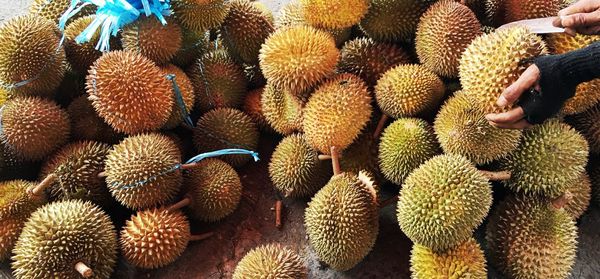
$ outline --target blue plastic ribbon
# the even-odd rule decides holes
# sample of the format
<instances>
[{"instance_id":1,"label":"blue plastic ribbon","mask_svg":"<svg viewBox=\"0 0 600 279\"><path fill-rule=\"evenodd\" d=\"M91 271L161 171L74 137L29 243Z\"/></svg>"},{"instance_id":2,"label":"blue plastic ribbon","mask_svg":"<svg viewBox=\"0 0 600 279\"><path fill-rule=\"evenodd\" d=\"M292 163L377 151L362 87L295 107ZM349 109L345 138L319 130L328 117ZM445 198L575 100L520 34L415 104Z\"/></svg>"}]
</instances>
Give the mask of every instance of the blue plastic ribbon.
<instances>
[{"instance_id":1,"label":"blue plastic ribbon","mask_svg":"<svg viewBox=\"0 0 600 279\"><path fill-rule=\"evenodd\" d=\"M71 0L70 6L61 17L59 21L60 30L64 30L68 20L80 12L82 8L91 4L97 6L96 17L84 31L75 38L76 42L80 44L82 43L89 42L99 28L101 28L100 37L95 49L105 52L110 50L110 36L117 36L118 32L125 26L135 21L142 14L149 16L154 15L163 25L167 24L165 17L171 15L171 9L170 0Z\"/></svg>"},{"instance_id":2,"label":"blue plastic ribbon","mask_svg":"<svg viewBox=\"0 0 600 279\"><path fill-rule=\"evenodd\" d=\"M175 98L178 106L181 110L182 115L186 124L191 127L194 127L194 125L187 109L180 89L175 79L176 79L176 75L174 74L169 74L165 77L172 82L173 90L175 94Z\"/></svg>"}]
</instances>

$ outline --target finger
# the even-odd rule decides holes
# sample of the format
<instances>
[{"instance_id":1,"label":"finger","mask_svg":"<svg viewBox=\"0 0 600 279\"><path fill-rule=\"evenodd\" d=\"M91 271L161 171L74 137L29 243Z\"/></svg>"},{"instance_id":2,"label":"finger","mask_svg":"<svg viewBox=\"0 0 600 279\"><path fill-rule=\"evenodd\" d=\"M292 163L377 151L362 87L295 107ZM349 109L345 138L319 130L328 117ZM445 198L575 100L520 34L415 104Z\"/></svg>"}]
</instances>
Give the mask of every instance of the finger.
<instances>
[{"instance_id":1,"label":"finger","mask_svg":"<svg viewBox=\"0 0 600 279\"><path fill-rule=\"evenodd\" d=\"M521 120L515 123L503 124L505 123L498 123L490 122L491 125L498 128L505 129L523 129L532 127L532 125L524 119Z\"/></svg>"},{"instance_id":2,"label":"finger","mask_svg":"<svg viewBox=\"0 0 600 279\"><path fill-rule=\"evenodd\" d=\"M565 31L566 34L572 36L570 37L575 37L578 32L575 29L571 28L565 28L564 27Z\"/></svg>"},{"instance_id":3,"label":"finger","mask_svg":"<svg viewBox=\"0 0 600 279\"><path fill-rule=\"evenodd\" d=\"M535 85L538 81L540 72L536 65L530 65L517 80L507 88L506 88L497 101L497 106L504 107L515 102L524 92Z\"/></svg>"},{"instance_id":4,"label":"finger","mask_svg":"<svg viewBox=\"0 0 600 279\"><path fill-rule=\"evenodd\" d=\"M600 12L596 11L597 12L585 13L578 13L566 16L561 16L561 25L566 28L571 28L576 29L599 24L600 22Z\"/></svg>"},{"instance_id":5,"label":"finger","mask_svg":"<svg viewBox=\"0 0 600 279\"><path fill-rule=\"evenodd\" d=\"M521 120L525 117L524 110L520 107L516 107L506 112L495 114L489 114L485 116L486 120L499 124L504 124L515 123Z\"/></svg>"},{"instance_id":6,"label":"finger","mask_svg":"<svg viewBox=\"0 0 600 279\"><path fill-rule=\"evenodd\" d=\"M560 16L564 16L573 14L578 13L587 13L591 12L595 10L600 7L599 6L596 0L581 0L558 12L559 17Z\"/></svg>"}]
</instances>

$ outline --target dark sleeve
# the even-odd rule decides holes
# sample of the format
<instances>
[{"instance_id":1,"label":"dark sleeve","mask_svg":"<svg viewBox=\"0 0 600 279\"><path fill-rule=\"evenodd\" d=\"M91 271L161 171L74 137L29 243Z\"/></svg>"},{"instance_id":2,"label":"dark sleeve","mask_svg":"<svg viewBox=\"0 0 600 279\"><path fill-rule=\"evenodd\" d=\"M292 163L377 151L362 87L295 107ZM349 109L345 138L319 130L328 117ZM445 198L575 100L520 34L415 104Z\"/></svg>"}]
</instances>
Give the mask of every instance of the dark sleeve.
<instances>
[{"instance_id":1,"label":"dark sleeve","mask_svg":"<svg viewBox=\"0 0 600 279\"><path fill-rule=\"evenodd\" d=\"M570 52L558 55L551 55L539 57L534 60L534 64L540 69L540 82L541 92L531 91L520 100L519 104L523 109L525 113L527 121L533 124L538 124L555 115L559 112L566 100L574 96L578 84L600 77L600 42L596 42L585 48Z\"/></svg>"}]
</instances>

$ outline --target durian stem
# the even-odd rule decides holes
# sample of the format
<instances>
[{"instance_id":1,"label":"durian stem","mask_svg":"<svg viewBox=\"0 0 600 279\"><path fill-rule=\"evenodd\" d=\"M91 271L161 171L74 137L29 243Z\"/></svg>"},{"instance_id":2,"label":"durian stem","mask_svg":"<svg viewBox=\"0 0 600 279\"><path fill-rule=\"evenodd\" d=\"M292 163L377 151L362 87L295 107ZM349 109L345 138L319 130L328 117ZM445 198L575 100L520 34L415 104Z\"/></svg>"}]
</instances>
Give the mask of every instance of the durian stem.
<instances>
[{"instance_id":1,"label":"durian stem","mask_svg":"<svg viewBox=\"0 0 600 279\"><path fill-rule=\"evenodd\" d=\"M382 114L375 131L373 135L373 136L376 140L381 134L385 125L389 118L389 116L385 114Z\"/></svg>"},{"instance_id":2,"label":"durian stem","mask_svg":"<svg viewBox=\"0 0 600 279\"><path fill-rule=\"evenodd\" d=\"M172 205L167 208L167 211L172 212L173 212L187 206L191 204L191 199L187 197L182 200Z\"/></svg>"},{"instance_id":3,"label":"durian stem","mask_svg":"<svg viewBox=\"0 0 600 279\"><path fill-rule=\"evenodd\" d=\"M396 196L389 198L385 200L380 203L379 208L384 208L391 204L393 204L397 202L399 197L397 194Z\"/></svg>"},{"instance_id":4,"label":"durian stem","mask_svg":"<svg viewBox=\"0 0 600 279\"><path fill-rule=\"evenodd\" d=\"M479 170L480 173L486 177L491 181L502 181L509 180L511 177L511 172L509 171L501 171L495 172L491 171Z\"/></svg>"},{"instance_id":5,"label":"durian stem","mask_svg":"<svg viewBox=\"0 0 600 279\"><path fill-rule=\"evenodd\" d=\"M280 229L282 226L282 202L281 200L277 200L275 203L275 225L277 229Z\"/></svg>"},{"instance_id":6,"label":"durian stem","mask_svg":"<svg viewBox=\"0 0 600 279\"><path fill-rule=\"evenodd\" d=\"M319 156L318 154L318 159L322 161L330 160L332 159L331 155L321 154Z\"/></svg>"},{"instance_id":7,"label":"durian stem","mask_svg":"<svg viewBox=\"0 0 600 279\"><path fill-rule=\"evenodd\" d=\"M560 209L565 207L567 204L571 202L573 198L573 194L571 192L567 191L564 194L559 197L551 201L552 206L556 209Z\"/></svg>"},{"instance_id":8,"label":"durian stem","mask_svg":"<svg viewBox=\"0 0 600 279\"><path fill-rule=\"evenodd\" d=\"M79 274L80 273L84 278L89 278L93 276L93 270L84 263L82 262L77 262L75 266L75 268Z\"/></svg>"},{"instance_id":9,"label":"durian stem","mask_svg":"<svg viewBox=\"0 0 600 279\"><path fill-rule=\"evenodd\" d=\"M332 164L333 168L333 174L336 175L337 175L341 173L341 169L339 159L339 155L337 150L335 146L331 146L330 148Z\"/></svg>"},{"instance_id":10,"label":"durian stem","mask_svg":"<svg viewBox=\"0 0 600 279\"><path fill-rule=\"evenodd\" d=\"M189 164L185 164L181 165L181 169L183 170L187 170L195 168L198 164L196 163L191 163Z\"/></svg>"},{"instance_id":11,"label":"durian stem","mask_svg":"<svg viewBox=\"0 0 600 279\"><path fill-rule=\"evenodd\" d=\"M198 235L193 235L190 237L190 241L199 241L207 239L213 236L214 234L214 232L209 232L204 234Z\"/></svg>"},{"instance_id":12,"label":"durian stem","mask_svg":"<svg viewBox=\"0 0 600 279\"><path fill-rule=\"evenodd\" d=\"M52 173L51 172L44 180L34 187L31 187L27 189L27 193L32 197L41 197L44 193L45 189L47 189L57 178L56 174Z\"/></svg>"},{"instance_id":13,"label":"durian stem","mask_svg":"<svg viewBox=\"0 0 600 279\"><path fill-rule=\"evenodd\" d=\"M102 172L98 173L98 178L106 178L107 176L105 172Z\"/></svg>"}]
</instances>

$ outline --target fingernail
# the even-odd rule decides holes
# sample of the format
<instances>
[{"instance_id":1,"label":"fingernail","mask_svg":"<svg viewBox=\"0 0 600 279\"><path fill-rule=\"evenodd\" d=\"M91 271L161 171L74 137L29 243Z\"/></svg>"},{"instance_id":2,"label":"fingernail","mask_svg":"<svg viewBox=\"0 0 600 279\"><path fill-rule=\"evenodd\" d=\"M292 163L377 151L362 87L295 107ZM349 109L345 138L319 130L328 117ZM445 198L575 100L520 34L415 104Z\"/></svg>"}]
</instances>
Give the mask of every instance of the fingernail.
<instances>
[{"instance_id":1,"label":"fingernail","mask_svg":"<svg viewBox=\"0 0 600 279\"><path fill-rule=\"evenodd\" d=\"M508 102L505 98L504 96L500 96L497 101L497 105L501 107L507 106Z\"/></svg>"}]
</instances>

